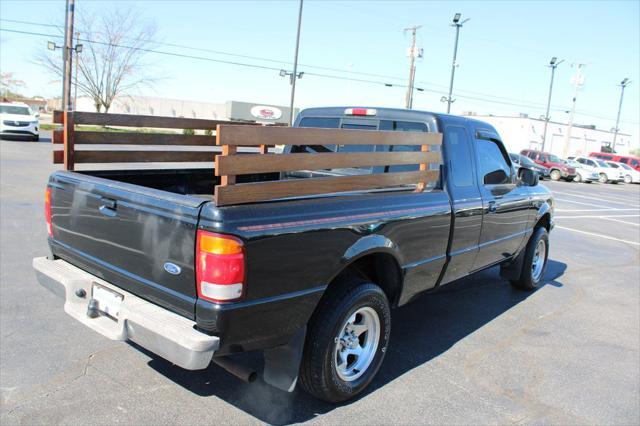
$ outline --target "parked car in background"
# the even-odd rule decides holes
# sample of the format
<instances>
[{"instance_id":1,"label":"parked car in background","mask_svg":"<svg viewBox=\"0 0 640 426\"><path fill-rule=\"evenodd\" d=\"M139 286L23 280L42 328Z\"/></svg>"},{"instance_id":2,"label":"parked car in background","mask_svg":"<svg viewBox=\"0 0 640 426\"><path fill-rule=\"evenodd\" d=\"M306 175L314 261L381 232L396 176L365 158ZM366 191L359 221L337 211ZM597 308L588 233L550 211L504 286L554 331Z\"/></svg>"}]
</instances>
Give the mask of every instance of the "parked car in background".
<instances>
[{"instance_id":1,"label":"parked car in background","mask_svg":"<svg viewBox=\"0 0 640 426\"><path fill-rule=\"evenodd\" d=\"M39 140L39 113L33 113L29 106L23 103L6 103L4 102L0 104L0 137L5 137L9 136L18 137L26 137L34 141Z\"/></svg>"},{"instance_id":2,"label":"parked car in background","mask_svg":"<svg viewBox=\"0 0 640 426\"><path fill-rule=\"evenodd\" d=\"M573 159L564 160L567 165L576 169L576 176L574 179L575 182L580 182L591 183L599 180L599 174L592 168L586 166L578 162Z\"/></svg>"},{"instance_id":3,"label":"parked car in background","mask_svg":"<svg viewBox=\"0 0 640 426\"><path fill-rule=\"evenodd\" d=\"M592 168L599 176L599 183L605 183L609 182L612 183L616 183L624 181L624 175L617 169L611 167L604 161L596 158L578 157L574 157L575 161L583 165L588 168Z\"/></svg>"},{"instance_id":4,"label":"parked car in background","mask_svg":"<svg viewBox=\"0 0 640 426\"><path fill-rule=\"evenodd\" d=\"M619 163L612 161L606 161L611 167L619 170L623 174L625 183L640 183L640 172L627 165L628 164Z\"/></svg>"},{"instance_id":5,"label":"parked car in background","mask_svg":"<svg viewBox=\"0 0 640 426\"><path fill-rule=\"evenodd\" d=\"M576 169L565 164L562 159L550 153L533 150L522 150L520 154L529 158L536 163L549 169L550 176L551 180L558 181L556 180L564 179L568 181L573 181L576 175Z\"/></svg>"},{"instance_id":6,"label":"parked car in background","mask_svg":"<svg viewBox=\"0 0 640 426\"><path fill-rule=\"evenodd\" d=\"M512 161L513 165L517 172L521 166L523 167L531 169L537 172L540 180L550 177L549 169L545 167L535 163L527 157L516 153L508 153Z\"/></svg>"},{"instance_id":7,"label":"parked car in background","mask_svg":"<svg viewBox=\"0 0 640 426\"><path fill-rule=\"evenodd\" d=\"M635 170L640 171L640 157L631 155L622 155L614 153L591 152L588 157L597 158L603 160L612 161L621 163L626 164Z\"/></svg>"}]
</instances>

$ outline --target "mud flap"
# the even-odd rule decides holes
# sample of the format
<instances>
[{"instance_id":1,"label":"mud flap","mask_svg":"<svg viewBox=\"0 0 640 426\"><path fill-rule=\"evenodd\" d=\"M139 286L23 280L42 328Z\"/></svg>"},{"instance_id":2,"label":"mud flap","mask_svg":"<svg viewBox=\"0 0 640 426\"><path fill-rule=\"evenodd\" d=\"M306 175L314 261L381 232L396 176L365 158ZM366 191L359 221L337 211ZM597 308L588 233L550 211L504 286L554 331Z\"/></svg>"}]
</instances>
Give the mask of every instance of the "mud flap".
<instances>
[{"instance_id":1,"label":"mud flap","mask_svg":"<svg viewBox=\"0 0 640 426\"><path fill-rule=\"evenodd\" d=\"M501 265L500 274L502 278L511 281L518 281L521 277L525 254L526 252L526 245L520 252L516 258L510 261L506 264Z\"/></svg>"},{"instance_id":2,"label":"mud flap","mask_svg":"<svg viewBox=\"0 0 640 426\"><path fill-rule=\"evenodd\" d=\"M263 377L266 383L277 388L288 392L292 392L296 385L298 377L300 364L305 341L306 331L306 326L296 332L288 343L285 345L270 349L264 350L265 365Z\"/></svg>"}]
</instances>

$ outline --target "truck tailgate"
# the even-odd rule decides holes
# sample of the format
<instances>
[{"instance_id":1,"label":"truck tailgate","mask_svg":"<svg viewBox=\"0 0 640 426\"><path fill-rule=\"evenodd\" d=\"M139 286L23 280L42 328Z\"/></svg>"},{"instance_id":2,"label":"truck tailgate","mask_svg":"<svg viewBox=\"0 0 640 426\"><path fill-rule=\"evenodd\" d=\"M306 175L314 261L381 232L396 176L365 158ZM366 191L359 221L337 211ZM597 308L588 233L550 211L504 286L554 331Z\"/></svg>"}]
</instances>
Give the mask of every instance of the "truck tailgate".
<instances>
[{"instance_id":1,"label":"truck tailgate","mask_svg":"<svg viewBox=\"0 0 640 426\"><path fill-rule=\"evenodd\" d=\"M56 172L50 177L51 205L53 236L51 243L53 254L86 271L127 291L193 320L196 299L194 259L196 228L201 205L207 201L201 199L72 172Z\"/></svg>"}]
</instances>

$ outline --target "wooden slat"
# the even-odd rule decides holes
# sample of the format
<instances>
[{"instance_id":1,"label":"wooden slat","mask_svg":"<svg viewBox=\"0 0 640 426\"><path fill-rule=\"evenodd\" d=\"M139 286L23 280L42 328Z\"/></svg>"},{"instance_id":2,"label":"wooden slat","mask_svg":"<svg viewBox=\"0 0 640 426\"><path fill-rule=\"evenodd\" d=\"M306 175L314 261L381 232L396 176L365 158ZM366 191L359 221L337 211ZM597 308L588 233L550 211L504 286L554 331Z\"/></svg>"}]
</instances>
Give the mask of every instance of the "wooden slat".
<instances>
[{"instance_id":1,"label":"wooden slat","mask_svg":"<svg viewBox=\"0 0 640 426\"><path fill-rule=\"evenodd\" d=\"M301 179L220 186L215 187L215 201L218 206L256 202L280 198L331 193L338 192L361 190L390 187L423 182L436 182L440 172L436 170L388 173L355 176Z\"/></svg>"},{"instance_id":2,"label":"wooden slat","mask_svg":"<svg viewBox=\"0 0 640 426\"><path fill-rule=\"evenodd\" d=\"M168 134L139 133L131 132L106 132L84 131L77 131L75 135L75 144L98 144L121 145L171 145L194 146L215 146L215 136Z\"/></svg>"},{"instance_id":3,"label":"wooden slat","mask_svg":"<svg viewBox=\"0 0 640 426\"><path fill-rule=\"evenodd\" d=\"M74 146L74 136L75 132L74 127L74 113L70 111L64 111L63 116L64 136L63 134L64 148L64 170L74 170L75 165Z\"/></svg>"},{"instance_id":4,"label":"wooden slat","mask_svg":"<svg viewBox=\"0 0 640 426\"><path fill-rule=\"evenodd\" d=\"M226 174L222 176L220 185L224 187L228 185L234 185L236 182L236 176L234 175ZM226 157L231 156L237 153L237 147L233 146L223 146L222 156ZM215 171L215 164L214 169Z\"/></svg>"},{"instance_id":5,"label":"wooden slat","mask_svg":"<svg viewBox=\"0 0 640 426\"><path fill-rule=\"evenodd\" d=\"M215 153L211 152L183 151L93 151L75 150L75 163L132 163L155 162L213 162Z\"/></svg>"},{"instance_id":6,"label":"wooden slat","mask_svg":"<svg viewBox=\"0 0 640 426\"><path fill-rule=\"evenodd\" d=\"M53 163L56 164L62 164L64 161L64 151L60 150L56 150L58 151L52 151Z\"/></svg>"},{"instance_id":7,"label":"wooden slat","mask_svg":"<svg viewBox=\"0 0 640 426\"><path fill-rule=\"evenodd\" d=\"M55 144L63 144L64 142L64 131L62 130L54 130L52 134L52 143Z\"/></svg>"},{"instance_id":8,"label":"wooden slat","mask_svg":"<svg viewBox=\"0 0 640 426\"><path fill-rule=\"evenodd\" d=\"M215 129L218 124L231 123L230 121L222 120L212 120L188 118L152 116L127 114L112 114L85 112L75 112L75 124L86 124L110 126L135 127L165 128L186 129ZM258 123L251 123L231 122L237 125L246 126L256 125Z\"/></svg>"},{"instance_id":9,"label":"wooden slat","mask_svg":"<svg viewBox=\"0 0 640 426\"><path fill-rule=\"evenodd\" d=\"M440 145L442 140L442 134L436 133L416 132L374 131L343 129L303 128L240 126L225 124L221 124L218 129L217 144L222 145L243 145L247 146L266 145L406 145Z\"/></svg>"},{"instance_id":10,"label":"wooden slat","mask_svg":"<svg viewBox=\"0 0 640 426\"><path fill-rule=\"evenodd\" d=\"M60 124L64 123L63 122L63 111L59 110L54 110L53 112L52 119L53 123Z\"/></svg>"},{"instance_id":11,"label":"wooden slat","mask_svg":"<svg viewBox=\"0 0 640 426\"><path fill-rule=\"evenodd\" d=\"M236 175L255 173L277 172L303 170L315 170L370 166L384 166L435 163L440 163L440 152L388 152L384 153L303 153L281 154L216 156L215 172L217 176L229 174Z\"/></svg>"}]
</instances>

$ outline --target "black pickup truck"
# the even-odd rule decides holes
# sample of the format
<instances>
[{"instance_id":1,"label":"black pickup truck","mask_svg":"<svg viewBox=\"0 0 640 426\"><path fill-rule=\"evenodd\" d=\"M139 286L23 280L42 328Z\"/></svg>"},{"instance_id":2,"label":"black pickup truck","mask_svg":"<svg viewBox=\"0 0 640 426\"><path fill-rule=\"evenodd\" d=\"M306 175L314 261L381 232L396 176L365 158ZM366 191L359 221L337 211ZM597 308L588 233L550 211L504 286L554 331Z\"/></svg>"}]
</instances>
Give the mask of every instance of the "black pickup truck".
<instances>
[{"instance_id":1,"label":"black pickup truck","mask_svg":"<svg viewBox=\"0 0 640 426\"><path fill-rule=\"evenodd\" d=\"M409 110L335 107L306 109L296 118L295 127L442 133L438 183L420 192L406 187L336 193L218 207L211 197L213 182L211 169L53 172L47 185L45 205L51 255L32 260L39 283L65 298L65 312L112 340L130 340L187 370L205 369L213 361L246 380L256 377L233 359L233 353L264 350L264 381L291 392L298 381L313 396L336 403L354 397L370 383L383 362L391 331L391 308L404 305L420 295L475 272L500 264L502 276L520 289L534 290L542 280L549 251L548 234L553 227L553 198L531 170L522 167L517 174L496 130L488 124L469 118ZM392 149L388 146L362 144L355 146L316 145L294 147L299 152L375 152ZM394 165L324 171L337 174L381 173L415 169L419 166ZM400 150L417 150L421 147L393 147ZM290 178L304 178L304 170Z\"/></svg>"}]
</instances>

